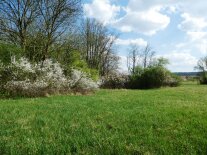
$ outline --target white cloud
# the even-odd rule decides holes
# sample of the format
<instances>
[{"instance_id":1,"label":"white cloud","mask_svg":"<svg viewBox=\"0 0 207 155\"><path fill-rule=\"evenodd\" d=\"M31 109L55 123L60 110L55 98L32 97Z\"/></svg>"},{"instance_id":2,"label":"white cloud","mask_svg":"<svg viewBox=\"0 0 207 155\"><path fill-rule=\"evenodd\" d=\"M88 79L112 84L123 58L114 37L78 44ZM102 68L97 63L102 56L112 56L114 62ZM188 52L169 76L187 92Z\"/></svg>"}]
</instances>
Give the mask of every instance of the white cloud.
<instances>
[{"instance_id":1,"label":"white cloud","mask_svg":"<svg viewBox=\"0 0 207 155\"><path fill-rule=\"evenodd\" d=\"M207 19L204 18L206 17L196 17L191 15L187 13L184 13L180 16L184 19L183 20L178 26L178 28L185 32L188 38L187 37L187 42L185 46L183 48L188 46L189 49L189 47L196 52L202 54L206 54L207 50L207 30L206 32L207 24Z\"/></svg>"},{"instance_id":2,"label":"white cloud","mask_svg":"<svg viewBox=\"0 0 207 155\"><path fill-rule=\"evenodd\" d=\"M85 3L83 7L85 13L87 17L94 18L106 24L111 24L116 28L122 31L123 32L133 32L142 33L148 35L152 35L156 33L158 31L166 28L170 22L170 18L166 15L162 13L161 12L162 7L159 5L152 6L150 2L146 2L142 0L130 0L128 6L124 7L113 5L110 0L94 0L90 3L86 4ZM125 15L120 18L118 18L118 16L121 10L121 8L125 11ZM140 6L141 8L138 7Z\"/></svg>"},{"instance_id":3,"label":"white cloud","mask_svg":"<svg viewBox=\"0 0 207 155\"><path fill-rule=\"evenodd\" d=\"M120 58L119 63L120 61L120 70L119 71L123 73L127 73L128 72L127 63L127 57L122 55L123 56L119 56Z\"/></svg>"},{"instance_id":4,"label":"white cloud","mask_svg":"<svg viewBox=\"0 0 207 155\"><path fill-rule=\"evenodd\" d=\"M192 0L177 0L176 3L179 4L179 8L181 12L187 13L196 17L203 17L207 18L205 17L207 13L206 5L207 7L207 1L205 0L196 0L198 1Z\"/></svg>"},{"instance_id":5,"label":"white cloud","mask_svg":"<svg viewBox=\"0 0 207 155\"><path fill-rule=\"evenodd\" d=\"M161 14L157 8L154 8L149 10L140 12L141 11L130 11L132 10L128 9L126 15L120 19L119 19L115 25L117 28L124 32L133 32L142 33L148 35L152 35L156 33L158 31L166 28L170 22L170 18L167 15Z\"/></svg>"},{"instance_id":6,"label":"white cloud","mask_svg":"<svg viewBox=\"0 0 207 155\"><path fill-rule=\"evenodd\" d=\"M207 23L205 19L206 18L199 17L201 18L191 16L191 15L187 13L184 13L180 16L184 19L181 24L180 23L178 27L182 30L185 31L197 32L201 31L205 28L207 27Z\"/></svg>"},{"instance_id":7,"label":"white cloud","mask_svg":"<svg viewBox=\"0 0 207 155\"><path fill-rule=\"evenodd\" d=\"M190 40L195 41L199 41L197 40L202 41L203 39L206 40L207 34L207 32L203 31L198 32L196 31L192 32L194 31L189 31L185 33L188 35Z\"/></svg>"},{"instance_id":8,"label":"white cloud","mask_svg":"<svg viewBox=\"0 0 207 155\"><path fill-rule=\"evenodd\" d=\"M143 40L145 39L139 38L137 39L117 39L116 42L117 45L121 45L128 46L132 44L135 44L139 46L146 46L147 45L147 41Z\"/></svg>"},{"instance_id":9,"label":"white cloud","mask_svg":"<svg viewBox=\"0 0 207 155\"><path fill-rule=\"evenodd\" d=\"M169 69L174 71L174 72L191 71L192 71L195 66L196 66L197 62L198 61L196 57L192 56L190 53L186 52L180 52L174 51L168 54L163 55L163 57L167 58L170 62Z\"/></svg>"},{"instance_id":10,"label":"white cloud","mask_svg":"<svg viewBox=\"0 0 207 155\"><path fill-rule=\"evenodd\" d=\"M178 40L172 41L172 45L166 45L171 47L166 47L167 51L170 48L175 50L172 52L168 52L164 55L170 59L171 63L170 68L174 71L191 71L196 64L198 58L207 54L207 11L206 7L207 5L207 1L201 0L196 1L192 0L128 0L127 6L121 6L120 1L118 0L90 0L92 2L84 5L84 10L87 17L91 17L103 22L114 27L122 32L132 32L125 35L131 37L133 34L133 38L134 38L135 32L140 38L139 34L152 35L157 33L162 30L165 30L172 21L172 19L176 18L176 22L180 20L177 17L179 14L182 20L178 27L181 31L185 32L186 36L182 33L178 35ZM134 39L126 38L128 39L118 39L116 43L118 45L125 46L123 49L126 49L127 46L134 43L140 45L145 45L146 41L141 38ZM175 32L172 37L176 39L176 34L180 31L169 29ZM125 62L126 60L123 55L122 62ZM164 45L166 40L162 40ZM124 50L121 52L124 56ZM181 43L176 44L179 40ZM171 15L174 18L170 19ZM122 64L126 68L127 66ZM153 38L153 40L157 38ZM161 45L157 48L161 47Z\"/></svg>"},{"instance_id":11,"label":"white cloud","mask_svg":"<svg viewBox=\"0 0 207 155\"><path fill-rule=\"evenodd\" d=\"M111 4L109 0L93 0L93 2L92 3L84 4L83 8L86 16L92 18L94 18L105 24L108 24L114 21L120 10L120 6L118 6Z\"/></svg>"}]
</instances>

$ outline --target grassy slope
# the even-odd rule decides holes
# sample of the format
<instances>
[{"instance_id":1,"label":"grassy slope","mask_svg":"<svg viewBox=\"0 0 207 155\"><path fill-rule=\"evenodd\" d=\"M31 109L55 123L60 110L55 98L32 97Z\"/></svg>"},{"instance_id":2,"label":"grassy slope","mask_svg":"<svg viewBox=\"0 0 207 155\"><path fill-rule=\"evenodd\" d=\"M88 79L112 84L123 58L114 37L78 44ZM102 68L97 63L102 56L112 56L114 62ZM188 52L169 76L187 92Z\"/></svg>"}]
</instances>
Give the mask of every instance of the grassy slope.
<instances>
[{"instance_id":1,"label":"grassy slope","mask_svg":"<svg viewBox=\"0 0 207 155\"><path fill-rule=\"evenodd\" d=\"M59 154L63 153L80 154L168 154L207 154L207 86L186 85L178 88L166 88L154 90L102 90L91 96L58 96L46 98L34 99L0 100L0 154L50 154L54 153Z\"/></svg>"}]
</instances>

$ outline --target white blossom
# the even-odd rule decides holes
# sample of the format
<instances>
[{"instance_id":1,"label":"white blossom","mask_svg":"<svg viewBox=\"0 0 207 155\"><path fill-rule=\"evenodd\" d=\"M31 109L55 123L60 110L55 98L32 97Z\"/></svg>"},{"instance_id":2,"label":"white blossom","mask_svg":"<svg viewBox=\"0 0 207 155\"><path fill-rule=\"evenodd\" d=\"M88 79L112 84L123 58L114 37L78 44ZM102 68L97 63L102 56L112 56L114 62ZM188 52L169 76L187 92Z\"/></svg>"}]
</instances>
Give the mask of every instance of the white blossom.
<instances>
[{"instance_id":1,"label":"white blossom","mask_svg":"<svg viewBox=\"0 0 207 155\"><path fill-rule=\"evenodd\" d=\"M13 76L11 80L6 82L4 86L4 89L8 92L14 94L19 94L19 93L23 94L27 96L37 96L43 92L47 92L46 90L50 91L48 90L58 91L63 90L67 91L71 89L78 88L78 89L91 90L96 89L98 88L98 84L88 77L87 74L79 70L73 69L72 68L71 76L67 77L64 74L64 72L59 62L54 62L50 59L47 59L42 63L31 64L26 58L21 58L17 61L13 57L11 64L8 66L3 66L2 68L6 70L5 71L9 70ZM0 67L1 67L1 63L0 62ZM1 78L1 74L0 72L0 76Z\"/></svg>"}]
</instances>

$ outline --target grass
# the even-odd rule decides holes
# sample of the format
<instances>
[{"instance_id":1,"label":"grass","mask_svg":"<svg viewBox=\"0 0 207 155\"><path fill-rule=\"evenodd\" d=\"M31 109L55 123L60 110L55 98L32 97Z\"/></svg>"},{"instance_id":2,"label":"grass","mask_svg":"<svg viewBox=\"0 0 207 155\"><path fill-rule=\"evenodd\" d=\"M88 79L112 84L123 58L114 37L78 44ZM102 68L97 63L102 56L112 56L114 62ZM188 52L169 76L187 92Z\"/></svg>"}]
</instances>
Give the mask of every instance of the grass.
<instances>
[{"instance_id":1,"label":"grass","mask_svg":"<svg viewBox=\"0 0 207 155\"><path fill-rule=\"evenodd\" d=\"M87 96L57 96L46 98L8 100L4 99L0 100L0 154L207 154L207 87L189 83L177 88L166 88L151 90L99 90L96 94Z\"/></svg>"}]
</instances>

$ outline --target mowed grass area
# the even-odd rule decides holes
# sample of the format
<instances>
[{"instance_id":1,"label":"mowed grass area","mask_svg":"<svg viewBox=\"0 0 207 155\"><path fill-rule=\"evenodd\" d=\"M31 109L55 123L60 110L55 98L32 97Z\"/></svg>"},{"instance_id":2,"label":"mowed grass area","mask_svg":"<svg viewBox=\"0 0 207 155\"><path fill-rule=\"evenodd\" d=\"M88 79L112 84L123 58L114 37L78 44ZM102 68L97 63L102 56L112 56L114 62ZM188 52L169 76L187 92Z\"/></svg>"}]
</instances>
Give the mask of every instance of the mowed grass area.
<instances>
[{"instance_id":1,"label":"mowed grass area","mask_svg":"<svg viewBox=\"0 0 207 155\"><path fill-rule=\"evenodd\" d=\"M0 99L0 154L207 154L207 86L203 86L192 84L186 84L176 88L166 88L150 90L101 90L92 95L84 96L56 96L47 98L25 99L16 99L12 100Z\"/></svg>"}]
</instances>

